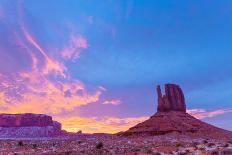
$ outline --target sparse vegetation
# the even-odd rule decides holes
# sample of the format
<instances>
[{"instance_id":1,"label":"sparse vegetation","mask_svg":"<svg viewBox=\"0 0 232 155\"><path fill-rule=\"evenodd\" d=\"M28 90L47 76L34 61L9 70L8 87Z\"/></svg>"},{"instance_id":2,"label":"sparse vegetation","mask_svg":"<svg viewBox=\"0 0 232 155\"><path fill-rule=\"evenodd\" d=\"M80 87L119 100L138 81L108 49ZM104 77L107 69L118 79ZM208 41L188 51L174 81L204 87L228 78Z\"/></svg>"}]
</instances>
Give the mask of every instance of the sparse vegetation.
<instances>
[{"instance_id":1,"label":"sparse vegetation","mask_svg":"<svg viewBox=\"0 0 232 155\"><path fill-rule=\"evenodd\" d=\"M203 140L203 144L207 144L209 142L207 140Z\"/></svg>"},{"instance_id":2,"label":"sparse vegetation","mask_svg":"<svg viewBox=\"0 0 232 155\"><path fill-rule=\"evenodd\" d=\"M222 147L229 147L229 144L227 143Z\"/></svg>"},{"instance_id":3,"label":"sparse vegetation","mask_svg":"<svg viewBox=\"0 0 232 155\"><path fill-rule=\"evenodd\" d=\"M208 147L211 147L216 145L213 143L208 143Z\"/></svg>"},{"instance_id":4,"label":"sparse vegetation","mask_svg":"<svg viewBox=\"0 0 232 155\"><path fill-rule=\"evenodd\" d=\"M150 149L149 149L145 152L148 154L152 154L154 152Z\"/></svg>"},{"instance_id":5,"label":"sparse vegetation","mask_svg":"<svg viewBox=\"0 0 232 155\"><path fill-rule=\"evenodd\" d=\"M232 154L232 150L225 150L221 152L223 153L221 154L226 155L231 155Z\"/></svg>"},{"instance_id":6,"label":"sparse vegetation","mask_svg":"<svg viewBox=\"0 0 232 155\"><path fill-rule=\"evenodd\" d=\"M197 146L200 144L198 142L194 142L193 141L192 146L194 149L195 150L199 149L198 148Z\"/></svg>"},{"instance_id":7,"label":"sparse vegetation","mask_svg":"<svg viewBox=\"0 0 232 155\"><path fill-rule=\"evenodd\" d=\"M80 144L83 142L81 141L76 142L79 144Z\"/></svg>"},{"instance_id":8,"label":"sparse vegetation","mask_svg":"<svg viewBox=\"0 0 232 155\"><path fill-rule=\"evenodd\" d=\"M187 153L185 152L179 152L178 155L187 155Z\"/></svg>"},{"instance_id":9,"label":"sparse vegetation","mask_svg":"<svg viewBox=\"0 0 232 155\"><path fill-rule=\"evenodd\" d=\"M32 144L33 148L36 149L38 147L37 144Z\"/></svg>"},{"instance_id":10,"label":"sparse vegetation","mask_svg":"<svg viewBox=\"0 0 232 155\"><path fill-rule=\"evenodd\" d=\"M74 152L70 151L66 151L65 154L66 155L72 154Z\"/></svg>"},{"instance_id":11,"label":"sparse vegetation","mask_svg":"<svg viewBox=\"0 0 232 155\"><path fill-rule=\"evenodd\" d=\"M23 142L21 141L19 141L18 144L18 146L24 146Z\"/></svg>"},{"instance_id":12,"label":"sparse vegetation","mask_svg":"<svg viewBox=\"0 0 232 155\"><path fill-rule=\"evenodd\" d=\"M103 148L103 143L102 142L98 142L96 146L96 149L100 149Z\"/></svg>"},{"instance_id":13,"label":"sparse vegetation","mask_svg":"<svg viewBox=\"0 0 232 155\"><path fill-rule=\"evenodd\" d=\"M180 143L178 143L177 142L176 147L182 147L184 146Z\"/></svg>"},{"instance_id":14,"label":"sparse vegetation","mask_svg":"<svg viewBox=\"0 0 232 155\"><path fill-rule=\"evenodd\" d=\"M214 155L219 155L219 152L216 150L214 150L214 152L213 150L211 154Z\"/></svg>"},{"instance_id":15,"label":"sparse vegetation","mask_svg":"<svg viewBox=\"0 0 232 155\"><path fill-rule=\"evenodd\" d=\"M230 144L232 144L232 140L227 142Z\"/></svg>"}]
</instances>

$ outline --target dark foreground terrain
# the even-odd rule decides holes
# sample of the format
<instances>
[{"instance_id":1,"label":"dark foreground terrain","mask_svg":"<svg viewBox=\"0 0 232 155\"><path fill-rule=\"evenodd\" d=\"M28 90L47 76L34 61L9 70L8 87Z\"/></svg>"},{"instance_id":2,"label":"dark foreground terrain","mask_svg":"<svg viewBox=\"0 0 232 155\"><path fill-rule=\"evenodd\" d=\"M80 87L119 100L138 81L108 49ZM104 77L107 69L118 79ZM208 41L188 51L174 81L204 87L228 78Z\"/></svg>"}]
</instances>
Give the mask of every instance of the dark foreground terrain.
<instances>
[{"instance_id":1,"label":"dark foreground terrain","mask_svg":"<svg viewBox=\"0 0 232 155\"><path fill-rule=\"evenodd\" d=\"M70 138L56 138L50 139L46 138L42 139L19 139L15 140L11 139L0 139L0 154L25 155L25 154L32 155L36 154L51 155L75 155L79 154L88 155L106 154L107 155L120 154L132 155L136 154L147 155L171 154L182 155L189 155L193 154L200 155L200 154L215 155L219 154L224 155L232 155L232 139L223 139L219 140L207 139L193 139L189 137L181 136L158 136L143 138L128 138L109 135L83 135L85 134L79 136Z\"/></svg>"}]
</instances>

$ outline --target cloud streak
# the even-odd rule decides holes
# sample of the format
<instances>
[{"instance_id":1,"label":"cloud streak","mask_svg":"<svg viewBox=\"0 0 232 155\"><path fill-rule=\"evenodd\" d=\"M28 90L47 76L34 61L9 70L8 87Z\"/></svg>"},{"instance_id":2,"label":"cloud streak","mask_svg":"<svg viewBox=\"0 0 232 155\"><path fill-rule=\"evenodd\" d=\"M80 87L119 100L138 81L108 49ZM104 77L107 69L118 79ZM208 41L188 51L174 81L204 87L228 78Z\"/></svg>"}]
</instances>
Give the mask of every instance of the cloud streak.
<instances>
[{"instance_id":1,"label":"cloud streak","mask_svg":"<svg viewBox=\"0 0 232 155\"><path fill-rule=\"evenodd\" d=\"M17 8L18 6L19 21L20 29L14 33L14 38L10 41L15 43L14 49L11 48L10 50L20 49L20 51L26 51L30 59L31 63L30 70L18 70L7 75L0 75L1 84L0 85L0 112L9 113L23 113L27 112L52 114L53 115L61 113L64 111L71 111L78 107L98 101L100 96L104 90L100 87L96 87L91 91L87 90L86 85L79 80L71 77L61 58L58 58L62 52L61 48L56 49L57 57L50 55L51 51L44 49L42 44L40 44L39 39L34 36L30 33L29 28L25 26L26 22L23 17L24 16L22 7L22 3L18 3ZM71 48L72 56L76 51L76 49L87 48L88 46L86 37L80 36L76 37L72 31L70 37L71 38L69 42L64 42L63 46Z\"/></svg>"},{"instance_id":2,"label":"cloud streak","mask_svg":"<svg viewBox=\"0 0 232 155\"><path fill-rule=\"evenodd\" d=\"M232 111L232 109L220 109L209 111L208 111L204 109L190 109L186 111L188 112L186 113L188 113L193 116L199 119L210 118L208 117L213 117L227 113L231 113Z\"/></svg>"},{"instance_id":3,"label":"cloud streak","mask_svg":"<svg viewBox=\"0 0 232 155\"><path fill-rule=\"evenodd\" d=\"M107 100L103 102L104 105L108 105L109 104L113 105L117 105L121 104L121 101L117 99L112 99L114 100Z\"/></svg>"}]
</instances>

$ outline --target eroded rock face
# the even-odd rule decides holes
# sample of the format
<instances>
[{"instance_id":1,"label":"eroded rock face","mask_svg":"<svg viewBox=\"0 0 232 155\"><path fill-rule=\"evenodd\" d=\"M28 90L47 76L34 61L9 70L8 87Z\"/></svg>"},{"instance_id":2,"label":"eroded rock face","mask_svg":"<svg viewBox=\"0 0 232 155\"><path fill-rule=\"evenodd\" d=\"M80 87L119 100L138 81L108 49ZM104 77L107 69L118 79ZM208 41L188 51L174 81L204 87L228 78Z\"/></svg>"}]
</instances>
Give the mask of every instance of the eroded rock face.
<instances>
[{"instance_id":1,"label":"eroded rock face","mask_svg":"<svg viewBox=\"0 0 232 155\"><path fill-rule=\"evenodd\" d=\"M24 114L0 114L0 138L20 138L24 137L31 138L40 137L44 137L59 136L65 134L65 133L66 132L61 130L61 125L58 121L53 121L51 116L49 116L42 114L35 114L28 113Z\"/></svg>"},{"instance_id":2,"label":"eroded rock face","mask_svg":"<svg viewBox=\"0 0 232 155\"><path fill-rule=\"evenodd\" d=\"M53 121L51 116L49 116L41 114L35 114L27 113L25 114L0 114L0 127L21 127L36 126L40 127L49 126L53 126Z\"/></svg>"},{"instance_id":3,"label":"eroded rock face","mask_svg":"<svg viewBox=\"0 0 232 155\"><path fill-rule=\"evenodd\" d=\"M179 111L186 112L186 107L184 95L181 89L178 85L174 84L166 84L165 87L165 93L166 94L162 95L160 86L158 84L157 88L158 102L157 112L162 112Z\"/></svg>"}]
</instances>

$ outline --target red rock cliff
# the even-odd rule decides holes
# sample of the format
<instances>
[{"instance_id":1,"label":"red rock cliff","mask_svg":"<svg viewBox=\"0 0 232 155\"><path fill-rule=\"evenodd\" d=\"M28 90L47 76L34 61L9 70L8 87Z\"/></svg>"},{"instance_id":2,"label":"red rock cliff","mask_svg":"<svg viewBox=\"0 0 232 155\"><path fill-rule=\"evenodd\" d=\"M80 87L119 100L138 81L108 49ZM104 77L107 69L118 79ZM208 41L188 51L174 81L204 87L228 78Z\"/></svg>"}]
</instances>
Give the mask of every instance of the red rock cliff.
<instances>
[{"instance_id":1,"label":"red rock cliff","mask_svg":"<svg viewBox=\"0 0 232 155\"><path fill-rule=\"evenodd\" d=\"M166 94L162 95L160 86L158 84L157 89L158 101L157 112L162 112L179 111L186 112L186 107L184 95L181 89L178 85L174 84L166 84L165 87L165 93Z\"/></svg>"},{"instance_id":2,"label":"red rock cliff","mask_svg":"<svg viewBox=\"0 0 232 155\"><path fill-rule=\"evenodd\" d=\"M51 126L55 125L53 123L52 117L50 116L45 115L41 114L33 114L28 113L24 114L0 114L0 127L23 127L36 126L40 127Z\"/></svg>"}]
</instances>

